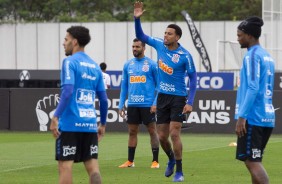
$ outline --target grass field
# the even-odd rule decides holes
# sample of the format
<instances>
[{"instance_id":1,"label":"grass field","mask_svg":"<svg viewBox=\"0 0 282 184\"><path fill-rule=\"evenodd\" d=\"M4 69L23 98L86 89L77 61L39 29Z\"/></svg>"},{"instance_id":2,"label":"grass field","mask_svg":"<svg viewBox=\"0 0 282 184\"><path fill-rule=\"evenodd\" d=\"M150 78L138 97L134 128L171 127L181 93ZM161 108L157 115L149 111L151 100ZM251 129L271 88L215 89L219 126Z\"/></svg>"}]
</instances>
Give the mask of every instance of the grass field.
<instances>
[{"instance_id":1,"label":"grass field","mask_svg":"<svg viewBox=\"0 0 282 184\"><path fill-rule=\"evenodd\" d=\"M57 163L54 159L54 140L50 133L38 133L0 132L0 183L7 184L30 184L47 183L53 184L58 182ZM182 139L184 148L183 159L183 167L185 178L185 183L202 184L246 184L251 183L248 172L242 162L234 160L235 151L235 147L229 147L228 144L236 140L235 135L201 134L187 134L182 134ZM135 168L128 168L122 169L117 167L127 159L127 134L123 133L108 133L100 143L99 154L99 160L103 183L106 184L119 184L168 183L172 183L172 177L168 178L164 177L164 172L167 160L165 153L160 149L160 163L161 167L158 169L150 169L152 157L148 134L139 134L139 141L135 157ZM268 172L271 184L282 184L282 135L273 135L268 144L264 158L264 165ZM74 164L73 175L74 184L83 184L88 182L87 174L82 164Z\"/></svg>"}]
</instances>

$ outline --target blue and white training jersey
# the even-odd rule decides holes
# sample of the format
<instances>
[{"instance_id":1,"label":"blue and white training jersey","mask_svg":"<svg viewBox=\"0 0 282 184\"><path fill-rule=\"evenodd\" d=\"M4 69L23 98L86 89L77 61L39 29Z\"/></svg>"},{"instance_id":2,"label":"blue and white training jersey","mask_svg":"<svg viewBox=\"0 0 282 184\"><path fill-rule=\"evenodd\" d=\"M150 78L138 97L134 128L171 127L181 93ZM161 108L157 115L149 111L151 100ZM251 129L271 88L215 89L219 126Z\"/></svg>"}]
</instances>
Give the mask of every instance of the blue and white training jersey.
<instances>
[{"instance_id":1,"label":"blue and white training jersey","mask_svg":"<svg viewBox=\"0 0 282 184\"><path fill-rule=\"evenodd\" d=\"M59 131L86 132L97 132L97 125L96 114L94 105L95 95L96 91L105 91L104 83L103 81L102 72L98 64L95 62L87 55L83 52L77 52L71 56L64 59L61 72L61 86L68 84L74 85L74 90L68 105L59 119Z\"/></svg>"},{"instance_id":2,"label":"blue and white training jersey","mask_svg":"<svg viewBox=\"0 0 282 184\"><path fill-rule=\"evenodd\" d=\"M162 39L152 37L148 37L147 44L155 48L157 52L158 65L159 85L159 93L181 96L187 96L187 87L185 83L185 78L188 73L192 73L196 72L193 60L191 54L179 44L179 47L175 50L169 50L164 44Z\"/></svg>"},{"instance_id":3,"label":"blue and white training jersey","mask_svg":"<svg viewBox=\"0 0 282 184\"><path fill-rule=\"evenodd\" d=\"M240 85L238 89L237 94L235 114L235 119L242 118L247 119L249 124L264 127L275 127L275 111L272 102L273 89L274 81L274 76L275 70L274 61L270 55L259 45L255 45L247 49L249 50L244 57L242 67L240 71Z\"/></svg>"},{"instance_id":4,"label":"blue and white training jersey","mask_svg":"<svg viewBox=\"0 0 282 184\"><path fill-rule=\"evenodd\" d=\"M129 60L124 64L122 77L121 88L120 96L119 109L122 109L125 103L126 98L128 95L128 106L133 107L151 107L155 100L157 81L157 63L149 58L147 57L140 58L142 59L134 58Z\"/></svg>"}]
</instances>

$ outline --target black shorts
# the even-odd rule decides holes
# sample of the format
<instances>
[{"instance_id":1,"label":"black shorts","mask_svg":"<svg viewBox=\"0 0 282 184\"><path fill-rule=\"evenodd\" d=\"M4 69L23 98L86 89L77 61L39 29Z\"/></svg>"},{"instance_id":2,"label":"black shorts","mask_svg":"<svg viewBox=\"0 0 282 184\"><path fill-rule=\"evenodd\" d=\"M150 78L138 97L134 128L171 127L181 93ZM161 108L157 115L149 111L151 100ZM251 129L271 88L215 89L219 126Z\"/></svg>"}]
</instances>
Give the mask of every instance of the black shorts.
<instances>
[{"instance_id":1,"label":"black shorts","mask_svg":"<svg viewBox=\"0 0 282 184\"><path fill-rule=\"evenodd\" d=\"M160 93L158 94L157 105L157 124L160 124L169 123L172 121L181 122L185 121L185 114L182 114L184 106L185 106L186 102L186 97L184 96L180 96L165 94Z\"/></svg>"},{"instance_id":2,"label":"black shorts","mask_svg":"<svg viewBox=\"0 0 282 184\"><path fill-rule=\"evenodd\" d=\"M149 123L156 122L155 117L155 113L151 113L150 110L152 108L148 107L128 107L127 110L127 123L130 124L141 124L148 125Z\"/></svg>"},{"instance_id":3,"label":"black shorts","mask_svg":"<svg viewBox=\"0 0 282 184\"><path fill-rule=\"evenodd\" d=\"M56 154L56 160L65 161L73 160L75 162L84 162L93 158L93 159L97 159L98 157L98 140L97 133L83 132L61 132L60 136L57 138L56 142L56 146L55 150Z\"/></svg>"},{"instance_id":4,"label":"black shorts","mask_svg":"<svg viewBox=\"0 0 282 184\"><path fill-rule=\"evenodd\" d=\"M238 136L237 142L236 159L243 161L249 160L252 161L257 162L261 162L263 157L264 150L269 139L271 135L273 128L267 127L262 127L258 126L250 125L246 122L247 133L246 135L240 138Z\"/></svg>"}]
</instances>

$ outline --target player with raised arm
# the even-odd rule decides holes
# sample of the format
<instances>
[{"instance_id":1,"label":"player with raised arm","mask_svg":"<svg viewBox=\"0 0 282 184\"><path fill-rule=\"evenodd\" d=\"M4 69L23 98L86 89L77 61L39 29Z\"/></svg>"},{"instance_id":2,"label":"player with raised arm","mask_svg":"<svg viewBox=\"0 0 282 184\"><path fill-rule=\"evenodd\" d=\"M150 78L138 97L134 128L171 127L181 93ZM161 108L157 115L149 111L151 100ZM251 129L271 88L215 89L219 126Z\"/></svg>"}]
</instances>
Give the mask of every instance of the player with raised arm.
<instances>
[{"instance_id":1,"label":"player with raised arm","mask_svg":"<svg viewBox=\"0 0 282 184\"><path fill-rule=\"evenodd\" d=\"M174 173L174 167L176 163L176 172L173 181L176 182L180 182L184 181L184 177L182 169L182 154L181 129L182 123L185 118L185 114L191 112L196 90L196 71L191 54L177 42L182 37L182 30L178 25L174 24L168 25L165 31L163 39L148 36L144 34L141 25L140 17L143 15L144 11L142 2L138 1L134 3L134 13L136 37L142 41L155 48L157 52L158 68L158 85L157 114L157 130L161 146L169 159L165 174L166 178L170 176ZM188 73L189 79L189 96L187 93L187 88L185 82L185 77ZM169 141L169 137L171 138L171 142Z\"/></svg>"}]
</instances>

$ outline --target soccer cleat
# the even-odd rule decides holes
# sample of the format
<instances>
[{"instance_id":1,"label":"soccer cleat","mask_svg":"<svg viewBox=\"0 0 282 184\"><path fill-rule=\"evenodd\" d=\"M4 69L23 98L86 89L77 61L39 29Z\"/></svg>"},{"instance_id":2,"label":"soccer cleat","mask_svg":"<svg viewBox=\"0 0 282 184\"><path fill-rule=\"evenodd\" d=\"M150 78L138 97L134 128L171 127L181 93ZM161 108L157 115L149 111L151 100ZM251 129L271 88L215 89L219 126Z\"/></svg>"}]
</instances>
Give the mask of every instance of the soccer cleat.
<instances>
[{"instance_id":1,"label":"soccer cleat","mask_svg":"<svg viewBox=\"0 0 282 184\"><path fill-rule=\"evenodd\" d=\"M135 167L134 162L126 161L125 163L119 166L119 168L124 168L131 167Z\"/></svg>"},{"instance_id":2,"label":"soccer cleat","mask_svg":"<svg viewBox=\"0 0 282 184\"><path fill-rule=\"evenodd\" d=\"M176 172L174 178L173 177L173 182L183 182L184 181L184 177L182 172Z\"/></svg>"},{"instance_id":3,"label":"soccer cleat","mask_svg":"<svg viewBox=\"0 0 282 184\"><path fill-rule=\"evenodd\" d=\"M159 168L160 165L159 164L157 161L153 161L151 167L152 168Z\"/></svg>"},{"instance_id":4,"label":"soccer cleat","mask_svg":"<svg viewBox=\"0 0 282 184\"><path fill-rule=\"evenodd\" d=\"M165 172L165 176L168 177L169 177L173 174L174 170L175 162L176 164L175 160L169 160L168 164L167 165L166 171Z\"/></svg>"}]
</instances>

